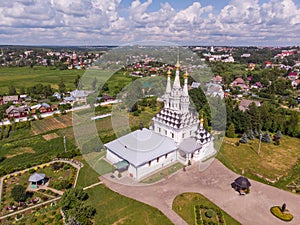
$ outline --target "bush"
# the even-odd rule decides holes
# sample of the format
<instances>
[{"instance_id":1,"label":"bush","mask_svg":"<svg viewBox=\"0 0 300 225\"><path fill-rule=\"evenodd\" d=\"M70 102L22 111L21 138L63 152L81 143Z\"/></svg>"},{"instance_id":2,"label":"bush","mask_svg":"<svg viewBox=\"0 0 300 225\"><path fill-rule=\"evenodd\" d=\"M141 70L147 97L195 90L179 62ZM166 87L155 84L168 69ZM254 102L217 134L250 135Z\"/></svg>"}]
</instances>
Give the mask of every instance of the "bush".
<instances>
[{"instance_id":1,"label":"bush","mask_svg":"<svg viewBox=\"0 0 300 225\"><path fill-rule=\"evenodd\" d=\"M273 215L278 218L284 221L291 221L293 219L293 215L287 212L282 213L281 211L281 207L279 206L273 206L270 210Z\"/></svg>"},{"instance_id":2,"label":"bush","mask_svg":"<svg viewBox=\"0 0 300 225\"><path fill-rule=\"evenodd\" d=\"M205 214L206 217L211 218L214 216L215 212L212 210L210 209L206 211Z\"/></svg>"}]
</instances>

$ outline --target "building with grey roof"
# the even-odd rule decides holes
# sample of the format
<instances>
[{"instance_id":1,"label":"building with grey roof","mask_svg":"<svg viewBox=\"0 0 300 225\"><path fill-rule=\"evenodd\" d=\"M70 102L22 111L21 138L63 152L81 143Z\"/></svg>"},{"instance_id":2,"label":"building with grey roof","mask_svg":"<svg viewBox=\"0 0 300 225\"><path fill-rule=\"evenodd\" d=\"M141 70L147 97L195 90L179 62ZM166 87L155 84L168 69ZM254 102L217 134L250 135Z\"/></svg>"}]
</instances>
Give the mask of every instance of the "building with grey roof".
<instances>
[{"instance_id":1,"label":"building with grey roof","mask_svg":"<svg viewBox=\"0 0 300 225\"><path fill-rule=\"evenodd\" d=\"M200 161L212 156L216 153L213 142L213 138L208 131L204 130L202 118L200 122L198 118L198 113L190 108L190 102L188 92L188 73L186 72L184 76L184 85L181 87L179 76L180 68L178 61L176 65L175 81L171 87L170 70L168 73L167 84L165 93L162 98L164 103L163 109L152 118L153 124L150 129L141 128L104 145L107 149L106 159L112 163L117 170L127 173L131 177L136 180L141 180L152 173L173 163L178 161L185 165L194 161Z\"/></svg>"}]
</instances>

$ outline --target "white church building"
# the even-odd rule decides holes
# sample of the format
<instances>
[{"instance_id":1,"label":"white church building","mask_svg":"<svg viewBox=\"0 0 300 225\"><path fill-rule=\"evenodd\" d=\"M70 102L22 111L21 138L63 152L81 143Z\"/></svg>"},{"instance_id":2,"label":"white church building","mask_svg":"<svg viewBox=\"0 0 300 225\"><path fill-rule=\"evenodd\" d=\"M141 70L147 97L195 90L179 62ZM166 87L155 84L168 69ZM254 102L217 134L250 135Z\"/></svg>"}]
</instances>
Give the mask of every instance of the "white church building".
<instances>
[{"instance_id":1,"label":"white church building","mask_svg":"<svg viewBox=\"0 0 300 225\"><path fill-rule=\"evenodd\" d=\"M153 126L149 129L140 127L140 129L123 136L104 145L107 148L106 159L112 163L121 172L126 173L135 180L141 180L157 170L165 167L175 162L180 162L185 165L191 162L204 160L216 154L214 147L213 138L208 131L203 128L203 118L199 121L197 113L190 109L190 101L188 93L188 73L184 73L184 84L181 88L180 79L180 66L178 61L175 66L176 71L173 86L171 86L171 72L168 71L167 85L165 93L163 96L164 102L164 106L162 110L152 118Z\"/></svg>"}]
</instances>

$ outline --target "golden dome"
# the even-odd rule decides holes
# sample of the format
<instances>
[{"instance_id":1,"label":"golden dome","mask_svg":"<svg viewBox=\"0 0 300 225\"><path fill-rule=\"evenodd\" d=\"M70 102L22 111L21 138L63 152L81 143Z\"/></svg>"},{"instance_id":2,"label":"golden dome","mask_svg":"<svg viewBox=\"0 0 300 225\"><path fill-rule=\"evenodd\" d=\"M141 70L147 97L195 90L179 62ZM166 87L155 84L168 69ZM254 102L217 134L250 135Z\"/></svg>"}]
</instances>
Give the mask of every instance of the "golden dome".
<instances>
[{"instance_id":1,"label":"golden dome","mask_svg":"<svg viewBox=\"0 0 300 225\"><path fill-rule=\"evenodd\" d=\"M180 67L179 60L177 60L175 67L178 71Z\"/></svg>"},{"instance_id":2,"label":"golden dome","mask_svg":"<svg viewBox=\"0 0 300 225\"><path fill-rule=\"evenodd\" d=\"M201 125L202 124L204 123L204 119L202 117L200 120Z\"/></svg>"},{"instance_id":3,"label":"golden dome","mask_svg":"<svg viewBox=\"0 0 300 225\"><path fill-rule=\"evenodd\" d=\"M167 73L168 76L171 76L171 72L170 67Z\"/></svg>"},{"instance_id":4,"label":"golden dome","mask_svg":"<svg viewBox=\"0 0 300 225\"><path fill-rule=\"evenodd\" d=\"M184 75L184 77L185 79L189 77L189 75L187 69L186 70L186 71Z\"/></svg>"}]
</instances>

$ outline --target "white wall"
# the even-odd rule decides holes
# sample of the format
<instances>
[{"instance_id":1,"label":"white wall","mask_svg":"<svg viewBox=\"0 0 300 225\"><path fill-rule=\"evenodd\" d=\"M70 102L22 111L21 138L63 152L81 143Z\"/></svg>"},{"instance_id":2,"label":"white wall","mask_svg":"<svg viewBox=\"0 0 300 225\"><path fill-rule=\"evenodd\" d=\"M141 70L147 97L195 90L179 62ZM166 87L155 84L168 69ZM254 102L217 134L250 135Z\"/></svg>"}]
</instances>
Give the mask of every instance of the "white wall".
<instances>
[{"instance_id":1,"label":"white wall","mask_svg":"<svg viewBox=\"0 0 300 225\"><path fill-rule=\"evenodd\" d=\"M164 155L160 157L159 156L159 160L157 163L157 159L155 159L151 161L151 165L149 167L149 163L147 163L143 165L138 167L138 169L136 179L140 180L142 178L157 170L162 168L176 161L176 151L173 152L169 153L168 154L166 159Z\"/></svg>"},{"instance_id":2,"label":"white wall","mask_svg":"<svg viewBox=\"0 0 300 225\"><path fill-rule=\"evenodd\" d=\"M119 157L112 152L108 149L107 148L106 159L112 163L113 164L123 160L123 159Z\"/></svg>"}]
</instances>

